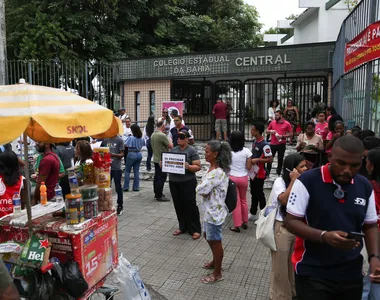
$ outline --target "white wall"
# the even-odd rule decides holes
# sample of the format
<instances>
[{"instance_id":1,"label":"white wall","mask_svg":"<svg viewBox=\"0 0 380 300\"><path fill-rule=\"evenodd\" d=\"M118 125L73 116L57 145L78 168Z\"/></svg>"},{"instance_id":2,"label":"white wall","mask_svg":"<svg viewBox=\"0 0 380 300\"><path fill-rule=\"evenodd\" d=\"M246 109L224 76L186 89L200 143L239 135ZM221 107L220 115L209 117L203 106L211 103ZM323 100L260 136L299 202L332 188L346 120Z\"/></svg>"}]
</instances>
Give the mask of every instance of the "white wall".
<instances>
[{"instance_id":1,"label":"white wall","mask_svg":"<svg viewBox=\"0 0 380 300\"><path fill-rule=\"evenodd\" d=\"M312 43L317 42L318 42L319 36L318 13L314 15L312 19L308 19L307 21L295 26L294 31L294 44Z\"/></svg>"},{"instance_id":2,"label":"white wall","mask_svg":"<svg viewBox=\"0 0 380 300\"><path fill-rule=\"evenodd\" d=\"M320 9L319 18L319 42L336 41L342 24L345 18L348 16L349 12L346 6L340 6L339 4L327 11L324 9Z\"/></svg>"},{"instance_id":3,"label":"white wall","mask_svg":"<svg viewBox=\"0 0 380 300\"><path fill-rule=\"evenodd\" d=\"M346 4L342 1L337 4L333 7L328 10L325 9L325 2L321 1L321 5L317 13L309 18L303 22L294 26L294 44L312 43L319 42L325 42L336 41L342 24L345 18L348 16L349 12Z\"/></svg>"}]
</instances>

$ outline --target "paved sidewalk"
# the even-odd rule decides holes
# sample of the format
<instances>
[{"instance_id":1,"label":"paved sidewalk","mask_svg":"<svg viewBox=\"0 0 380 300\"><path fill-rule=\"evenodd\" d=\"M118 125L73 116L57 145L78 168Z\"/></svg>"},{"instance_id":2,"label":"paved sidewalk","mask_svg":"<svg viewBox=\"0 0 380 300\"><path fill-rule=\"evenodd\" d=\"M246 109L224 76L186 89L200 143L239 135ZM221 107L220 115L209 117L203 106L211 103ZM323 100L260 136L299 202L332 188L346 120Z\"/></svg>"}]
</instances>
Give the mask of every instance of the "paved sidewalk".
<instances>
[{"instance_id":1,"label":"paved sidewalk","mask_svg":"<svg viewBox=\"0 0 380 300\"><path fill-rule=\"evenodd\" d=\"M243 230L238 234L227 229L232 225L230 216L224 226L223 234L224 256L224 281L210 285L200 284L200 278L208 273L201 267L203 262L209 261L212 256L207 242L203 239L194 242L189 235L183 235L173 238L172 233L177 227L177 220L172 202L161 203L154 200L151 181L141 181L141 192L130 192L124 193L125 213L119 217L119 251L129 260L140 267L141 277L146 284L154 290L153 299L165 299L161 295L170 300L194 299L198 300L209 299L248 299L267 300L269 289L270 255L268 249L263 247L255 238L255 225L250 221L248 230ZM166 183L164 192L166 196L171 197ZM116 299L122 299L119 295Z\"/></svg>"}]
</instances>

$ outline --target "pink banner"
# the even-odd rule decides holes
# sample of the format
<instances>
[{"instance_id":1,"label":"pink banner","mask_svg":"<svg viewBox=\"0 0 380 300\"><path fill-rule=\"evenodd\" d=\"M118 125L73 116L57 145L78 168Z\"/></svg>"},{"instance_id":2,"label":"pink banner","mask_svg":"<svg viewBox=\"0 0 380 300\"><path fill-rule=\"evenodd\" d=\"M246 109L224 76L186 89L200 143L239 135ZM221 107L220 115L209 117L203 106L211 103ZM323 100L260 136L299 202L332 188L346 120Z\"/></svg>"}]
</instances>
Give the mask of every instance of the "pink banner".
<instances>
[{"instance_id":1,"label":"pink banner","mask_svg":"<svg viewBox=\"0 0 380 300\"><path fill-rule=\"evenodd\" d=\"M162 109L167 109L168 111L169 116L171 112L173 110L177 110L179 115L182 116L183 114L183 109L184 105L183 101L166 101L162 102Z\"/></svg>"}]
</instances>

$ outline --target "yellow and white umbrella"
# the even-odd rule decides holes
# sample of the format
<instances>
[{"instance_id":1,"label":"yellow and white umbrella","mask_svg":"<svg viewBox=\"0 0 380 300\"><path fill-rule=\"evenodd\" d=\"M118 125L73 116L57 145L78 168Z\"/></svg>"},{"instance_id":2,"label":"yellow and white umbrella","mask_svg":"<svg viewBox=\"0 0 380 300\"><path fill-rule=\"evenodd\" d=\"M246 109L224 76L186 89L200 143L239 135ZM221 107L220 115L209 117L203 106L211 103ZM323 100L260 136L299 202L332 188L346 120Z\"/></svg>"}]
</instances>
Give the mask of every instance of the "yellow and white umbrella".
<instances>
[{"instance_id":1,"label":"yellow and white umbrella","mask_svg":"<svg viewBox=\"0 0 380 300\"><path fill-rule=\"evenodd\" d=\"M13 141L25 132L31 138L37 141L54 143L66 141L85 136L94 136L99 135L103 137L112 137L118 134L122 134L122 125L115 119L112 111L91 101L71 93L62 90L41 86L37 86L26 84L15 84L17 85L0 86L0 145Z\"/></svg>"},{"instance_id":2,"label":"yellow and white umbrella","mask_svg":"<svg viewBox=\"0 0 380 300\"><path fill-rule=\"evenodd\" d=\"M123 133L123 128L119 119L115 118L112 111L91 101L71 93L62 90L41 86L37 86L25 84L19 84L15 85L0 86L0 145L11 142L24 133L24 153L27 153L27 136L39 142L56 143L72 140L76 138L90 136L101 138L114 137L115 135ZM25 174L27 178L27 188L28 198L27 209L29 224L29 228L31 231L31 210L29 172L28 163L25 166Z\"/></svg>"}]
</instances>

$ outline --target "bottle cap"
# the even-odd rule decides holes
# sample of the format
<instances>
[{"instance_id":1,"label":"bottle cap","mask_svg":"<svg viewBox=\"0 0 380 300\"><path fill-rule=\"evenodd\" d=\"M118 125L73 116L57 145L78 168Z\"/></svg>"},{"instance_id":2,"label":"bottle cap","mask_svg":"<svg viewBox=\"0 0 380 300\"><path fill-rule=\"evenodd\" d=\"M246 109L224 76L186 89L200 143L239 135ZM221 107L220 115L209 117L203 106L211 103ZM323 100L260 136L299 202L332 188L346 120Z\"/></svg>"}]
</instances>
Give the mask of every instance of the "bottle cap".
<instances>
[{"instance_id":1,"label":"bottle cap","mask_svg":"<svg viewBox=\"0 0 380 300\"><path fill-rule=\"evenodd\" d=\"M41 182L41 185L45 185L45 182Z\"/></svg>"}]
</instances>

